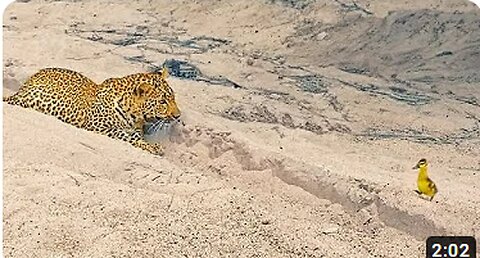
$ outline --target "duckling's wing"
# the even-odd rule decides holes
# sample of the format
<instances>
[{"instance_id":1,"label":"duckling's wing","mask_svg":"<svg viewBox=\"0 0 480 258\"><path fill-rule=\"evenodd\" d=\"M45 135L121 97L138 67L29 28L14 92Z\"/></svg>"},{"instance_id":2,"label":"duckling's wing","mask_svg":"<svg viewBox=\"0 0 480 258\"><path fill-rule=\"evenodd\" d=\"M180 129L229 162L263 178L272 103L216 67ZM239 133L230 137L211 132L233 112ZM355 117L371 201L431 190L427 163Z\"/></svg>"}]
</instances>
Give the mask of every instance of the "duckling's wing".
<instances>
[{"instance_id":1,"label":"duckling's wing","mask_svg":"<svg viewBox=\"0 0 480 258\"><path fill-rule=\"evenodd\" d=\"M433 191L435 195L438 191L438 190L434 182L430 179L428 179L428 187L433 190Z\"/></svg>"}]
</instances>

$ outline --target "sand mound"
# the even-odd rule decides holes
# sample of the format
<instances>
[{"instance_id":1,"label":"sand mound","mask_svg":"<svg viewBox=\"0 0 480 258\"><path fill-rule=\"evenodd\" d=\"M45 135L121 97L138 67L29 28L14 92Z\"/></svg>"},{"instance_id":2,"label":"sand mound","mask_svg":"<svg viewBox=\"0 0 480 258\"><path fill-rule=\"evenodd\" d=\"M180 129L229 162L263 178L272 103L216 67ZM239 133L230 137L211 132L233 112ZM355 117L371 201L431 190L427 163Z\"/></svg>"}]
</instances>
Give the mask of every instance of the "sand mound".
<instances>
[{"instance_id":1,"label":"sand mound","mask_svg":"<svg viewBox=\"0 0 480 258\"><path fill-rule=\"evenodd\" d=\"M404 10L391 12L385 17L380 18L376 17L361 18L357 16L347 18L340 24L317 23L309 21L299 25L295 37L291 37L292 45L301 44L305 50L304 54L308 56L316 56L321 65L334 65L340 69L348 72L373 76L380 76L393 80L399 80L417 82L424 82L428 84L444 84L450 82L463 83L480 83L480 72L474 68L480 65L478 56L479 48L477 41L480 35L478 30L479 20L477 10L469 12L444 12L433 10ZM312 40L302 44L302 39L319 37L323 37L322 41ZM353 26L356 30L352 31Z\"/></svg>"}]
</instances>

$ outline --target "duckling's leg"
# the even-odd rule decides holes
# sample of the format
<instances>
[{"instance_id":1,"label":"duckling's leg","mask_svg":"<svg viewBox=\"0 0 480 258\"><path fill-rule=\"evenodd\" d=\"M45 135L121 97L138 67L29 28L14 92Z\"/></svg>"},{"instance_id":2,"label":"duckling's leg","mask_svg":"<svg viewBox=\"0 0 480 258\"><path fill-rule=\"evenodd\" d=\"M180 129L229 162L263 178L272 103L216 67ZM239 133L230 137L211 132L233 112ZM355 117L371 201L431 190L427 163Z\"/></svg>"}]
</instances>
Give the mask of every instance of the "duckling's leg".
<instances>
[{"instance_id":1,"label":"duckling's leg","mask_svg":"<svg viewBox=\"0 0 480 258\"><path fill-rule=\"evenodd\" d=\"M419 195L423 194L418 190L414 190L414 192L415 192Z\"/></svg>"},{"instance_id":2,"label":"duckling's leg","mask_svg":"<svg viewBox=\"0 0 480 258\"><path fill-rule=\"evenodd\" d=\"M430 201L432 201L434 197L435 196L431 196Z\"/></svg>"}]
</instances>

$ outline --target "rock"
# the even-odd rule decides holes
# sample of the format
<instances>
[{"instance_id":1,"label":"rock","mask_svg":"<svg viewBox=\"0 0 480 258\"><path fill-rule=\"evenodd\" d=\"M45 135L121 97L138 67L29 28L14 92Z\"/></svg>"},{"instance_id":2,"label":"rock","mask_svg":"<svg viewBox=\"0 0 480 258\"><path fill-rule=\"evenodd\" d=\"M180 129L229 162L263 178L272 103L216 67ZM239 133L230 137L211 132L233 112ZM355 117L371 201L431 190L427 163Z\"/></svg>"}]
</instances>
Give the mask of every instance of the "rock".
<instances>
[{"instance_id":1,"label":"rock","mask_svg":"<svg viewBox=\"0 0 480 258\"><path fill-rule=\"evenodd\" d=\"M322 226L321 233L326 235L338 233L338 232L340 229L340 227L338 225L334 224L326 224Z\"/></svg>"},{"instance_id":2,"label":"rock","mask_svg":"<svg viewBox=\"0 0 480 258\"><path fill-rule=\"evenodd\" d=\"M320 33L316 36L317 40L324 40L328 35L326 32L322 32Z\"/></svg>"}]
</instances>

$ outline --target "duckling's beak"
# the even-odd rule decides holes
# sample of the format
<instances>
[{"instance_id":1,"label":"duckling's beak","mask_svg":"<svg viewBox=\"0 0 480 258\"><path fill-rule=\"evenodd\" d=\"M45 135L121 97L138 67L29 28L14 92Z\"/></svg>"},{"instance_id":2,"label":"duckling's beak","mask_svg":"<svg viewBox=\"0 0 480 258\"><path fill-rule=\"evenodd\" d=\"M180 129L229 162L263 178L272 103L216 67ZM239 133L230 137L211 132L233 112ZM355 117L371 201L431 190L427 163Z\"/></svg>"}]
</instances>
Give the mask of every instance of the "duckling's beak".
<instances>
[{"instance_id":1,"label":"duckling's beak","mask_svg":"<svg viewBox=\"0 0 480 258\"><path fill-rule=\"evenodd\" d=\"M419 165L418 164L416 165L411 169L415 169L413 170L418 169L419 169Z\"/></svg>"}]
</instances>

